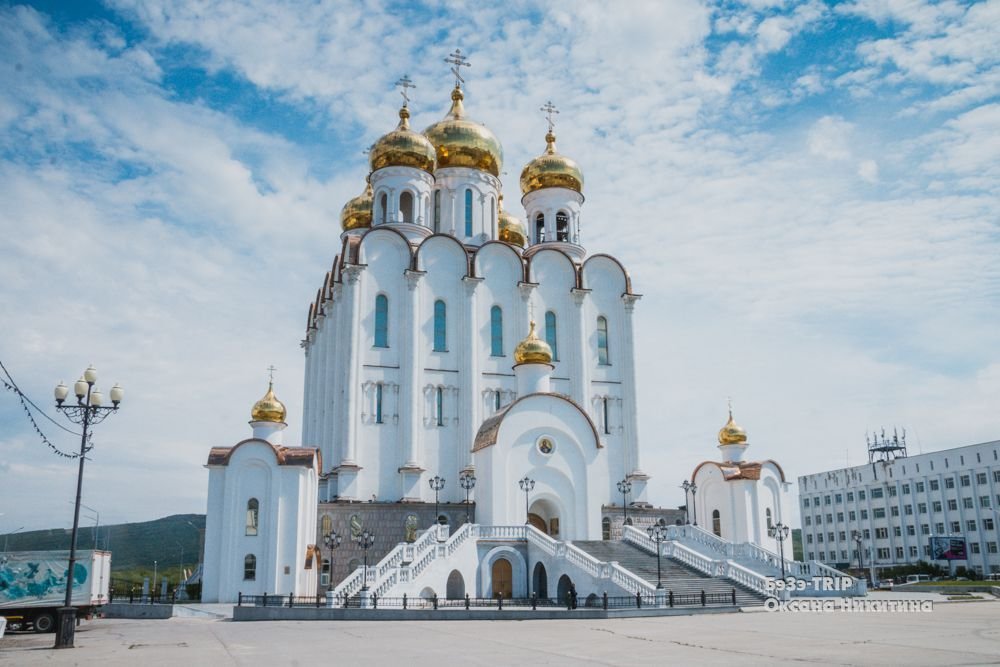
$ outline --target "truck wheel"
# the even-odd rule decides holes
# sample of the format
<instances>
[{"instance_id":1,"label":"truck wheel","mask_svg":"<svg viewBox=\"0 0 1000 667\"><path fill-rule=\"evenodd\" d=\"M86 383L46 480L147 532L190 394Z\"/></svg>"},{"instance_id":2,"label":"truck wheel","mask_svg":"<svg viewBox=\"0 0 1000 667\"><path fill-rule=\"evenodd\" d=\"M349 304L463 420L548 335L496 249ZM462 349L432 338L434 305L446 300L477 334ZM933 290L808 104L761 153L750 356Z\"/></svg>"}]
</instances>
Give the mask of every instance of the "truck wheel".
<instances>
[{"instance_id":1,"label":"truck wheel","mask_svg":"<svg viewBox=\"0 0 1000 667\"><path fill-rule=\"evenodd\" d=\"M44 612L34 617L33 622L34 629L36 633L44 633L53 632L55 627L55 619L52 613L48 612Z\"/></svg>"}]
</instances>

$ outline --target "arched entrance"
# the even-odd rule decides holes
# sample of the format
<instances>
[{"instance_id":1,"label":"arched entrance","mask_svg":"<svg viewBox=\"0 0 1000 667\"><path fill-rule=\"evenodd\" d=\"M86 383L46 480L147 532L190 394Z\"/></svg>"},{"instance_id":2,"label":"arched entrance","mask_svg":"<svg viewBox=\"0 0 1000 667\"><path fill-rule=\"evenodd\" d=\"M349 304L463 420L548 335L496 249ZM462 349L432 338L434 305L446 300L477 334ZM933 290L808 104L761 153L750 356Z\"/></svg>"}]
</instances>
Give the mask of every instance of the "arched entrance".
<instances>
[{"instance_id":1,"label":"arched entrance","mask_svg":"<svg viewBox=\"0 0 1000 667\"><path fill-rule=\"evenodd\" d=\"M446 597L449 599L462 599L465 595L465 585L463 575L457 570L453 570L449 575L446 586Z\"/></svg>"},{"instance_id":2,"label":"arched entrance","mask_svg":"<svg viewBox=\"0 0 1000 667\"><path fill-rule=\"evenodd\" d=\"M492 584L491 598L502 597L509 600L512 596L512 591L513 583L511 562L504 558L499 558L493 563L491 576Z\"/></svg>"},{"instance_id":3,"label":"arched entrance","mask_svg":"<svg viewBox=\"0 0 1000 667\"><path fill-rule=\"evenodd\" d=\"M529 509L528 522L543 532L554 537L558 538L560 531L560 509L555 502L547 498L539 498L532 503Z\"/></svg>"},{"instance_id":4,"label":"arched entrance","mask_svg":"<svg viewBox=\"0 0 1000 667\"><path fill-rule=\"evenodd\" d=\"M528 518L528 523L543 533L548 534L548 527L545 520L538 515L534 513L529 513Z\"/></svg>"},{"instance_id":5,"label":"arched entrance","mask_svg":"<svg viewBox=\"0 0 1000 667\"><path fill-rule=\"evenodd\" d=\"M538 562L534 569L532 579L532 589L537 595L539 599L547 599L549 596L547 586L547 575L546 570L542 562Z\"/></svg>"},{"instance_id":6,"label":"arched entrance","mask_svg":"<svg viewBox=\"0 0 1000 667\"><path fill-rule=\"evenodd\" d=\"M573 587L573 583L569 576L564 574L559 578L557 586L557 594L559 604L564 604L570 591Z\"/></svg>"}]
</instances>

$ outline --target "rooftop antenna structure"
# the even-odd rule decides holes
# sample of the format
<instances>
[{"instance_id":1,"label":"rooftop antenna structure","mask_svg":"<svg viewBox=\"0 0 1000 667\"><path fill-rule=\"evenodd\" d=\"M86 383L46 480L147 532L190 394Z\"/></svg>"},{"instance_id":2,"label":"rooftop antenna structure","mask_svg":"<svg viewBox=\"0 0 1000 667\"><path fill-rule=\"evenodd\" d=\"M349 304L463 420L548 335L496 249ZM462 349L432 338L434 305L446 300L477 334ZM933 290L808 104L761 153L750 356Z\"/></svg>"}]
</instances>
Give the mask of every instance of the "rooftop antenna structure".
<instances>
[{"instance_id":1,"label":"rooftop antenna structure","mask_svg":"<svg viewBox=\"0 0 1000 667\"><path fill-rule=\"evenodd\" d=\"M880 434L872 433L869 437L866 433L866 442L868 451L869 463L873 465L878 461L886 465L897 459L907 457L906 432L904 427L901 436L894 427L891 437L887 436L883 427Z\"/></svg>"}]
</instances>

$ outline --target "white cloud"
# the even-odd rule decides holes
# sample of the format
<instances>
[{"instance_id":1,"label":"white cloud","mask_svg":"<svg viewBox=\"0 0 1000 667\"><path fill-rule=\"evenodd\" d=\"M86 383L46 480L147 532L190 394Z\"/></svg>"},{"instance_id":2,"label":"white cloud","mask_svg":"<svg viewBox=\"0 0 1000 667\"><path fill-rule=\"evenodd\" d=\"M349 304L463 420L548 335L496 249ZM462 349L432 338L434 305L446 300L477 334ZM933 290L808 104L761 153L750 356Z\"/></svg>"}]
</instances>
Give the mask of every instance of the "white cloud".
<instances>
[{"instance_id":1,"label":"white cloud","mask_svg":"<svg viewBox=\"0 0 1000 667\"><path fill-rule=\"evenodd\" d=\"M876 161L869 159L860 162L858 166L858 174L864 181L875 184L878 180L878 165Z\"/></svg>"},{"instance_id":2,"label":"white cloud","mask_svg":"<svg viewBox=\"0 0 1000 667\"><path fill-rule=\"evenodd\" d=\"M839 117L825 116L817 121L810 130L807 139L810 154L832 160L848 160L851 156L850 143L854 129L854 125Z\"/></svg>"}]
</instances>

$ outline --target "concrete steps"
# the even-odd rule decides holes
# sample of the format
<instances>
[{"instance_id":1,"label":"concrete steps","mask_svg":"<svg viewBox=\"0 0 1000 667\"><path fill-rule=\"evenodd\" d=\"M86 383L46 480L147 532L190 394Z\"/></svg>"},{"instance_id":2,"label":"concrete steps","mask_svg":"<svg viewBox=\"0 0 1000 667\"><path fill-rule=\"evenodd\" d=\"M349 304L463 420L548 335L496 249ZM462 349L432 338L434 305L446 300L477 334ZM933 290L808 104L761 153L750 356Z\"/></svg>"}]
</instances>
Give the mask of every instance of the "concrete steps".
<instances>
[{"instance_id":1,"label":"concrete steps","mask_svg":"<svg viewBox=\"0 0 1000 667\"><path fill-rule=\"evenodd\" d=\"M735 587L737 604L741 606L755 606L763 604L763 597L726 579L707 576L667 557L663 557L660 564L663 587L668 591L672 591L677 595L698 594L703 590L707 593L730 593ZM573 544L599 560L606 562L617 561L621 566L656 586L657 582L657 557L627 543L619 541L574 541Z\"/></svg>"}]
</instances>

